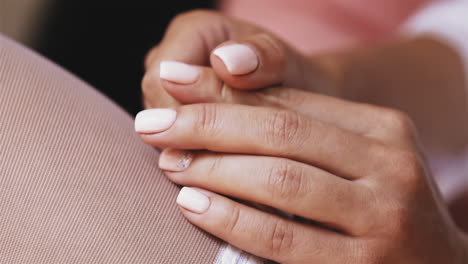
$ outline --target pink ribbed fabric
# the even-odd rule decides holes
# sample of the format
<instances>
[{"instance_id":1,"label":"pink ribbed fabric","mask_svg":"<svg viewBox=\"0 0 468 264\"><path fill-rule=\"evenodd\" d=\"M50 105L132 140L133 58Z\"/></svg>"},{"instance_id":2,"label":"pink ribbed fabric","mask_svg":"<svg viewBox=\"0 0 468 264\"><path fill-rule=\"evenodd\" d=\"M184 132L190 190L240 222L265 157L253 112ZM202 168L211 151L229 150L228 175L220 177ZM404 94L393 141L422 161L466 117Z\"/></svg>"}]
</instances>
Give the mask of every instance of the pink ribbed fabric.
<instances>
[{"instance_id":1,"label":"pink ribbed fabric","mask_svg":"<svg viewBox=\"0 0 468 264\"><path fill-rule=\"evenodd\" d=\"M157 167L158 151L143 144L133 130L133 119L106 98L78 79L34 53L0 36L0 263L42 264L71 263L214 263L222 243L188 223L180 213L175 201L179 188L168 181Z\"/></svg>"}]
</instances>

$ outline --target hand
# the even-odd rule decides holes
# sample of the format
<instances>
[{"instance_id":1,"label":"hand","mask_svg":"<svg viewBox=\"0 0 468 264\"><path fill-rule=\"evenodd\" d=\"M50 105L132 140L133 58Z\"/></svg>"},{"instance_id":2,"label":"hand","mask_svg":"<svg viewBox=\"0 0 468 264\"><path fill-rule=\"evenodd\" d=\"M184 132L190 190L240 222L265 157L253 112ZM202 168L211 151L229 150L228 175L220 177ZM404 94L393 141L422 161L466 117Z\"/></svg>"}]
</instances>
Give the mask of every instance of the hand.
<instances>
[{"instance_id":1,"label":"hand","mask_svg":"<svg viewBox=\"0 0 468 264\"><path fill-rule=\"evenodd\" d=\"M212 11L192 11L178 16L172 21L161 43L150 51L145 62L146 72L142 82L145 106L149 108L160 107L169 107L189 103L199 103L203 101L223 101L225 96L246 89L256 89L279 85L280 84L330 94L335 93L330 80L332 73L321 60L311 60L307 57L298 53L274 35L258 27L229 18Z\"/></svg>"},{"instance_id":2,"label":"hand","mask_svg":"<svg viewBox=\"0 0 468 264\"><path fill-rule=\"evenodd\" d=\"M177 16L170 25L162 42L149 53L146 60L146 72L142 83L145 106L149 108L174 107L183 104L210 102L229 102L255 104L258 100L251 100L259 93L263 97L263 90L250 91L250 90L278 86L292 87L357 101L395 108L404 111L414 120L426 149L439 155L458 152L468 145L468 125L465 121L468 108L465 98L465 80L459 56L448 46L430 37L403 40L397 39L382 44L330 53L310 55L300 54L269 32L252 25L228 18L218 13L210 11L193 11ZM231 44L241 44L250 49L243 49L243 64L230 64L238 67L230 71L219 55L215 55L217 47L225 47ZM165 78L160 77L161 72ZM271 100L275 99L269 94Z\"/></svg>"},{"instance_id":3,"label":"hand","mask_svg":"<svg viewBox=\"0 0 468 264\"><path fill-rule=\"evenodd\" d=\"M154 146L168 148L161 155L160 166L171 180L179 184L197 188L184 188L179 195L178 202L185 217L195 225L232 244L256 255L284 263L455 263L467 263L467 245L464 235L455 227L419 153L412 124L406 116L398 111L345 101L330 97L290 90L291 98L300 98L310 109L304 112L294 104L285 104L282 109L276 108L218 104L203 104L183 106L175 109L155 109L143 112L137 116L135 126L144 141ZM297 221L255 209L222 196L217 193L269 206L314 222Z\"/></svg>"}]
</instances>

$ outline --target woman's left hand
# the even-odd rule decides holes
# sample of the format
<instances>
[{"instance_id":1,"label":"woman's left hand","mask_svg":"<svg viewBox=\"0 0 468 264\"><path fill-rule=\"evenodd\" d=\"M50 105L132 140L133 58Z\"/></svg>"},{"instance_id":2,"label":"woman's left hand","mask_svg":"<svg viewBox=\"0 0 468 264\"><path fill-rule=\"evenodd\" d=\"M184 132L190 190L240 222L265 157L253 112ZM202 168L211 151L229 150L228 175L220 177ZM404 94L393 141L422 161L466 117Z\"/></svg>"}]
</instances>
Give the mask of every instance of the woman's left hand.
<instances>
[{"instance_id":1,"label":"woman's left hand","mask_svg":"<svg viewBox=\"0 0 468 264\"><path fill-rule=\"evenodd\" d=\"M198 227L244 250L265 258L284 263L400 263L451 264L466 263L467 246L464 235L453 223L417 148L417 141L411 121L398 111L307 93L300 98L309 108L307 112L296 111L293 104L280 109L275 108L220 104L202 104L182 106L176 109L154 109L141 112L136 118L135 127L145 142L154 146L166 148L160 158L160 166L172 181L191 188L183 188L177 200L185 217ZM256 209L222 196L217 193L268 206L299 217L292 219Z\"/></svg>"}]
</instances>

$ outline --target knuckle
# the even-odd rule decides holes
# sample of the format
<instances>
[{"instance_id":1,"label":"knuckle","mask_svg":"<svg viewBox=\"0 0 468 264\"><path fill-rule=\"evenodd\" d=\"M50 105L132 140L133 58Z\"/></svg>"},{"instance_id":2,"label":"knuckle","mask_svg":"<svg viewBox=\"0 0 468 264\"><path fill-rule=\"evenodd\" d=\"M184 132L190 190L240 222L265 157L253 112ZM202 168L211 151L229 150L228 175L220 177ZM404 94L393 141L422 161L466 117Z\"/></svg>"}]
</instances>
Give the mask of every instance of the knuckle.
<instances>
[{"instance_id":1,"label":"knuckle","mask_svg":"<svg viewBox=\"0 0 468 264\"><path fill-rule=\"evenodd\" d=\"M214 137L219 131L218 116L218 107L214 104L201 104L196 106L197 107L195 112L197 116L194 124L195 128L194 129L196 133L209 134Z\"/></svg>"},{"instance_id":2,"label":"knuckle","mask_svg":"<svg viewBox=\"0 0 468 264\"><path fill-rule=\"evenodd\" d=\"M221 222L221 230L223 230L224 235L227 237L231 236L231 234L235 234L237 229L239 229L239 225L241 216L241 208L238 206L232 206L231 211L230 209L229 213L224 214L224 216Z\"/></svg>"},{"instance_id":3,"label":"knuckle","mask_svg":"<svg viewBox=\"0 0 468 264\"><path fill-rule=\"evenodd\" d=\"M405 194L409 197L420 194L422 189L426 187L426 181L425 177L426 173L423 163L413 154L408 154L405 159L401 161L399 168L399 175L397 183L399 182L400 192Z\"/></svg>"},{"instance_id":4,"label":"knuckle","mask_svg":"<svg viewBox=\"0 0 468 264\"><path fill-rule=\"evenodd\" d=\"M162 100L161 91L158 89L161 89L158 85L159 80L152 74L151 75L148 71L144 76L141 83L142 94L145 102L146 102L148 107L160 107L158 100Z\"/></svg>"},{"instance_id":5,"label":"knuckle","mask_svg":"<svg viewBox=\"0 0 468 264\"><path fill-rule=\"evenodd\" d=\"M300 123L300 117L296 112L283 110L278 110L271 116L271 120L267 120L269 124L269 129L270 131L266 133L267 139L273 146L276 146L281 149L286 150L290 143L296 140L299 133Z\"/></svg>"},{"instance_id":6,"label":"knuckle","mask_svg":"<svg viewBox=\"0 0 468 264\"><path fill-rule=\"evenodd\" d=\"M400 201L393 196L385 195L385 190L381 188L377 188L373 191L375 198L375 202L371 203L368 210L372 212L372 222L367 222L368 226L363 236L369 235L371 233L374 235L390 236L394 238L398 238L404 232L408 230L406 225L408 222L409 209Z\"/></svg>"},{"instance_id":7,"label":"knuckle","mask_svg":"<svg viewBox=\"0 0 468 264\"><path fill-rule=\"evenodd\" d=\"M157 85L156 85L158 81L156 77L148 72L146 72L142 80L141 85L142 91L144 96L148 96Z\"/></svg>"},{"instance_id":8,"label":"knuckle","mask_svg":"<svg viewBox=\"0 0 468 264\"><path fill-rule=\"evenodd\" d=\"M212 161L211 165L208 169L208 170L207 174L211 177L208 178L216 177L222 169L223 155L219 154L214 154L212 157Z\"/></svg>"},{"instance_id":9,"label":"knuckle","mask_svg":"<svg viewBox=\"0 0 468 264\"><path fill-rule=\"evenodd\" d=\"M386 236L390 236L395 241L403 240L412 227L411 218L414 213L414 209L409 204L421 198L421 192L426 192L428 187L426 181L423 162L417 154L409 151L399 150L392 150L387 153L387 158L388 166L386 170L391 173L383 176L388 179L388 184L384 186L379 186L373 190L375 201L372 207L375 217L380 220L374 221L375 225L371 227L374 234L379 233Z\"/></svg>"},{"instance_id":10,"label":"knuckle","mask_svg":"<svg viewBox=\"0 0 468 264\"><path fill-rule=\"evenodd\" d=\"M303 177L303 171L300 167L291 165L287 160L281 161L271 167L268 173L267 180L267 184L266 188L269 193L278 199L285 201L290 201L297 197L302 195Z\"/></svg>"},{"instance_id":11,"label":"knuckle","mask_svg":"<svg viewBox=\"0 0 468 264\"><path fill-rule=\"evenodd\" d=\"M421 160L418 154L411 151L401 150L395 150L390 152L389 158L394 169L393 173L394 173L397 178L410 179L408 180L414 179L418 179L421 175L425 175L423 174L424 168Z\"/></svg>"},{"instance_id":12,"label":"knuckle","mask_svg":"<svg viewBox=\"0 0 468 264\"><path fill-rule=\"evenodd\" d=\"M401 111L392 109L387 109L381 114L381 118L384 123L384 127L388 132L396 134L402 136L410 136L414 134L415 127L410 117L405 113Z\"/></svg>"},{"instance_id":13,"label":"knuckle","mask_svg":"<svg viewBox=\"0 0 468 264\"><path fill-rule=\"evenodd\" d=\"M419 154L415 151L402 149L395 147L382 146L380 145L371 149L371 156L375 157L380 168L381 176L395 183L399 183L398 186L400 192L406 192L411 190L409 188L419 187L423 180L424 180L425 170L424 164Z\"/></svg>"},{"instance_id":14,"label":"knuckle","mask_svg":"<svg viewBox=\"0 0 468 264\"><path fill-rule=\"evenodd\" d=\"M261 42L266 50L267 54L264 55L268 56L270 54L274 54L278 56L271 57L276 59L275 64L277 64L281 66L286 67L286 51L285 47L281 41L270 34L265 33L261 33L258 37Z\"/></svg>"},{"instance_id":15,"label":"knuckle","mask_svg":"<svg viewBox=\"0 0 468 264\"><path fill-rule=\"evenodd\" d=\"M403 240L407 236L408 232L411 228L411 222L410 217L413 212L411 212L411 209L399 202L394 200L390 200L385 202L381 204L380 213L378 216L382 221L378 221L382 224L379 226L374 227L374 233L377 234L391 237L393 241L398 241Z\"/></svg>"},{"instance_id":16,"label":"knuckle","mask_svg":"<svg viewBox=\"0 0 468 264\"><path fill-rule=\"evenodd\" d=\"M266 243L265 248L268 254L273 254L277 256L280 256L287 252L290 252L294 247L294 230L291 225L280 219L273 219L269 225L269 230L263 233L267 236L265 237Z\"/></svg>"}]
</instances>

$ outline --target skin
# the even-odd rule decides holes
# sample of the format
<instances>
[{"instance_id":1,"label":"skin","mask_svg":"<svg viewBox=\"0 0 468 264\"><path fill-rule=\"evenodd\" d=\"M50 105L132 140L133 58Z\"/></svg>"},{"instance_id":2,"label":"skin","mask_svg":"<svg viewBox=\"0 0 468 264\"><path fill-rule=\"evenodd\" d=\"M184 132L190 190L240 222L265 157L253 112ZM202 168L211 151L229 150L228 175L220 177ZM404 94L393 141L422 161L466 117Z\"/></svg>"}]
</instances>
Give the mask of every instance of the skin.
<instances>
[{"instance_id":1,"label":"skin","mask_svg":"<svg viewBox=\"0 0 468 264\"><path fill-rule=\"evenodd\" d=\"M189 221L212 234L253 254L284 263L468 263L468 246L466 235L454 224L423 160L415 127L423 131L443 125L445 129L436 129L430 136L446 140L440 145L425 144L436 151L448 151L465 144L465 138L450 129L466 110L463 88L463 74L458 56L444 45L429 39L420 39L322 56L306 56L299 54L269 33L253 26L229 19L212 12L198 11L177 17L169 28L163 42L149 53L146 62L147 72L142 83L147 108L173 107L177 112L177 119L168 130L158 133L140 135L146 143L165 149L161 159L175 149L192 152L193 160L184 171L166 171L167 177L178 184L200 188L210 199L210 206L205 212L197 213L180 208ZM253 47L260 62L259 67L252 73L240 76L231 76L220 60L211 54L212 49L227 42L243 43ZM200 80L188 86L158 79L160 60L175 60L200 66L202 73ZM295 221L239 203L216 193L269 206L314 222ZM427 113L417 104L418 90L424 88L428 109L434 111L432 122L427 122ZM429 51L439 64L411 65L411 62L426 58ZM398 108L406 112L316 94L311 91L363 102ZM452 87L441 100L440 85Z\"/></svg>"},{"instance_id":2,"label":"skin","mask_svg":"<svg viewBox=\"0 0 468 264\"><path fill-rule=\"evenodd\" d=\"M170 25L162 42L148 53L145 64L147 70L142 82L145 108L168 107L190 103L213 102L226 102L256 104L250 97L247 100L241 91L279 86L295 88L339 97L350 100L398 109L408 114L415 123L425 150L440 155L456 153L468 146L468 124L465 117L468 113L464 74L461 59L451 48L436 40L428 37L421 37L409 39L396 39L390 42L368 47L360 47L328 54L300 54L271 33L255 26L225 17L216 12L206 11L194 11L177 16ZM211 53L215 48L234 42L248 45L256 51L260 66L248 75L232 76L221 61ZM192 85L181 85L159 79L159 63L164 60L173 60L199 66L203 72L200 80ZM261 89L258 94L263 97Z\"/></svg>"},{"instance_id":3,"label":"skin","mask_svg":"<svg viewBox=\"0 0 468 264\"><path fill-rule=\"evenodd\" d=\"M238 247L256 255L284 263L467 263L465 236L453 223L418 151L411 121L401 112L368 105L363 105L309 93L307 100L328 112L343 112L342 120L351 120L358 125L349 126L350 122L342 122L323 113L320 117L291 110L226 104L193 104L176 108L177 118L169 129L157 133L140 135L147 144L166 149L162 154L161 160L174 149L187 151L206 150L193 153L191 163L182 171L166 171L166 175L177 184L202 188L210 200L210 207L200 214L181 208L182 212L189 221L210 233ZM306 224L261 211L232 200L216 193L269 206L321 224ZM373 125L363 129L359 123L367 120Z\"/></svg>"}]
</instances>

